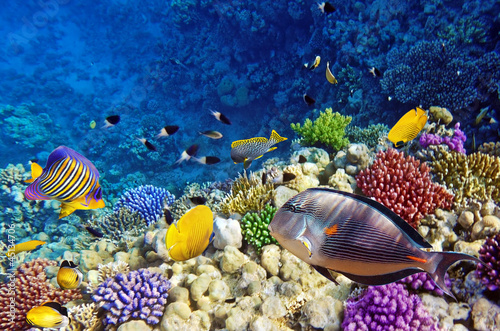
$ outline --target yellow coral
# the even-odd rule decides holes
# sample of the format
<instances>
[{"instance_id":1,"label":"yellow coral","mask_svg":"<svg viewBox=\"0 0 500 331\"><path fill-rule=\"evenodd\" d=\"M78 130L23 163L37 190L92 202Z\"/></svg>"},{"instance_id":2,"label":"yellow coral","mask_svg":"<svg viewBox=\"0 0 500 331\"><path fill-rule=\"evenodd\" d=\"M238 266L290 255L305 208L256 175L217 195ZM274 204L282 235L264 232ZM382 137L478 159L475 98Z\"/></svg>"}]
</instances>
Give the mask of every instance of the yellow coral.
<instances>
[{"instance_id":1,"label":"yellow coral","mask_svg":"<svg viewBox=\"0 0 500 331\"><path fill-rule=\"evenodd\" d=\"M453 119L453 116L449 110L445 108L434 106L429 107L429 111L432 116L432 120L437 121L435 122L440 122L446 125L450 123Z\"/></svg>"},{"instance_id":2,"label":"yellow coral","mask_svg":"<svg viewBox=\"0 0 500 331\"><path fill-rule=\"evenodd\" d=\"M486 143L485 141L478 149L481 153L488 154L495 156L500 157L500 142L492 142Z\"/></svg>"},{"instance_id":3,"label":"yellow coral","mask_svg":"<svg viewBox=\"0 0 500 331\"><path fill-rule=\"evenodd\" d=\"M453 151L447 151L444 149L440 148L438 153L436 153L431 164L431 170L436 176L439 182L445 185L452 190L455 195L455 203L462 203L465 198L471 198L483 201L491 199L497 202L500 198L500 159L499 157L478 153L467 155Z\"/></svg>"},{"instance_id":4,"label":"yellow coral","mask_svg":"<svg viewBox=\"0 0 500 331\"><path fill-rule=\"evenodd\" d=\"M91 331L98 330L101 326L100 320L97 316L97 307L95 303L88 304L82 304L68 309L69 317L71 318L71 322L68 326L63 329L63 331L81 331L79 330Z\"/></svg>"},{"instance_id":5,"label":"yellow coral","mask_svg":"<svg viewBox=\"0 0 500 331\"><path fill-rule=\"evenodd\" d=\"M266 204L273 200L275 195L274 185L271 183L262 184L262 179L253 173L247 176L246 171L243 175L240 174L234 181L231 189L231 193L226 196L221 205L221 212L228 215L235 213L243 215L250 211L256 212L262 210Z\"/></svg>"}]
</instances>

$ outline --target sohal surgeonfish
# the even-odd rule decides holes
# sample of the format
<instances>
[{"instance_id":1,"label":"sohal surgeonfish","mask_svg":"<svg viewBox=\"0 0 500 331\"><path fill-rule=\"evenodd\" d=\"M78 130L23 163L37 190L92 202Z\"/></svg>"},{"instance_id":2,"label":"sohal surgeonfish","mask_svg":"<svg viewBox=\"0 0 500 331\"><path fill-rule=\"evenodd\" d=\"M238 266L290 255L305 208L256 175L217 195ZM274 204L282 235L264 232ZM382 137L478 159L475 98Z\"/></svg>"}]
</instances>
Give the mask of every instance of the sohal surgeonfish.
<instances>
[{"instance_id":1,"label":"sohal surgeonfish","mask_svg":"<svg viewBox=\"0 0 500 331\"><path fill-rule=\"evenodd\" d=\"M46 242L38 240L31 240L29 241L17 244L14 247L14 249L13 253L16 254L17 254L24 251L31 251L45 244Z\"/></svg>"},{"instance_id":2,"label":"sohal surgeonfish","mask_svg":"<svg viewBox=\"0 0 500 331\"><path fill-rule=\"evenodd\" d=\"M445 284L444 279L447 269L454 263L461 260L468 260L481 263L477 258L463 253L447 252L430 252L421 249L433 248L417 231L387 207L369 198L327 188L313 188L302 192L290 199L278 210L269 226L270 233L285 248L304 261L311 265L324 276L335 282L329 270L341 273L353 281L368 285L381 285L391 283L418 272L427 272L441 289L453 298L453 295Z\"/></svg>"},{"instance_id":3,"label":"sohal surgeonfish","mask_svg":"<svg viewBox=\"0 0 500 331\"><path fill-rule=\"evenodd\" d=\"M280 136L277 132L273 130L269 139L262 137L256 137L242 140L234 141L231 146L231 158L235 164L243 163L245 170L249 168L253 160L257 159L261 157L266 153L271 151L277 148L272 146L278 143L288 139Z\"/></svg>"},{"instance_id":4,"label":"sohal surgeonfish","mask_svg":"<svg viewBox=\"0 0 500 331\"><path fill-rule=\"evenodd\" d=\"M64 260L61 264L60 268L57 275L57 282L60 287L65 290L74 289L79 287L82 281L83 277L82 273L72 261Z\"/></svg>"},{"instance_id":5,"label":"sohal surgeonfish","mask_svg":"<svg viewBox=\"0 0 500 331\"><path fill-rule=\"evenodd\" d=\"M203 253L210 243L213 230L213 214L209 207L202 205L198 205L187 212L180 218L176 225L171 223L167 231L165 240L167 249L171 258L175 261L184 261L198 256Z\"/></svg>"},{"instance_id":6,"label":"sohal surgeonfish","mask_svg":"<svg viewBox=\"0 0 500 331\"><path fill-rule=\"evenodd\" d=\"M68 326L71 320L68 317L67 308L63 307L57 302L46 302L39 306L35 307L28 311L26 317L26 321L29 325L40 328L50 328L59 329Z\"/></svg>"},{"instance_id":7,"label":"sohal surgeonfish","mask_svg":"<svg viewBox=\"0 0 500 331\"><path fill-rule=\"evenodd\" d=\"M37 163L31 163L31 176L33 177L25 182L32 183L27 187L24 193L27 200L49 200L53 199L62 202L59 218L66 217L72 213L77 209L90 209L103 208L105 204L102 198L102 193L99 181L99 172L89 160L77 152L65 146L60 146L49 155L46 166L42 169Z\"/></svg>"},{"instance_id":8,"label":"sohal surgeonfish","mask_svg":"<svg viewBox=\"0 0 500 331\"><path fill-rule=\"evenodd\" d=\"M428 118L425 111L417 106L416 109L413 109L406 113L394 126L389 132L388 139L393 143L395 147L401 147L409 141L415 139L420 131L422 130L426 123Z\"/></svg>"}]
</instances>

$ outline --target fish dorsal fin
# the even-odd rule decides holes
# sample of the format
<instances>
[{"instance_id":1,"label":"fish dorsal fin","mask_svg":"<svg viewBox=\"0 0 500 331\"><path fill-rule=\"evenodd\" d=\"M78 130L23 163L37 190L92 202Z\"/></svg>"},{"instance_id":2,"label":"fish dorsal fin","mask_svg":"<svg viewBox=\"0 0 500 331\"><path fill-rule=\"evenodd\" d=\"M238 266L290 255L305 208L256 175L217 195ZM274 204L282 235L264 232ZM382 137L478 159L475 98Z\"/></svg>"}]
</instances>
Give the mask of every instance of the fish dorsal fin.
<instances>
[{"instance_id":1,"label":"fish dorsal fin","mask_svg":"<svg viewBox=\"0 0 500 331\"><path fill-rule=\"evenodd\" d=\"M372 199L363 196L341 191L336 190L328 188L316 188L311 188L307 190L322 191L339 194L361 202L365 203L376 210L385 215L404 233L416 243L421 248L432 248L432 246L410 225L398 215L390 209L382 204Z\"/></svg>"},{"instance_id":2,"label":"fish dorsal fin","mask_svg":"<svg viewBox=\"0 0 500 331\"><path fill-rule=\"evenodd\" d=\"M274 143L279 143L279 142L287 140L289 138L282 137L274 130L273 129L269 140L270 141Z\"/></svg>"},{"instance_id":3,"label":"fish dorsal fin","mask_svg":"<svg viewBox=\"0 0 500 331\"><path fill-rule=\"evenodd\" d=\"M71 267L70 262L68 260L64 260L61 264L60 268L61 266L61 268L66 267Z\"/></svg>"},{"instance_id":4,"label":"fish dorsal fin","mask_svg":"<svg viewBox=\"0 0 500 331\"><path fill-rule=\"evenodd\" d=\"M31 163L31 176L32 178L25 180L26 183L30 183L37 179L36 178L40 177L43 171L43 168L39 165L36 163Z\"/></svg>"},{"instance_id":5,"label":"fish dorsal fin","mask_svg":"<svg viewBox=\"0 0 500 331\"><path fill-rule=\"evenodd\" d=\"M41 305L44 306L52 308L57 311L61 314L65 316L67 316L68 315L67 310L67 308L63 307L60 303L50 301L52 302L46 302Z\"/></svg>"},{"instance_id":6,"label":"fish dorsal fin","mask_svg":"<svg viewBox=\"0 0 500 331\"><path fill-rule=\"evenodd\" d=\"M243 145L248 144L249 140L247 139L243 139L245 140L239 140L235 141L231 144L231 148L233 148Z\"/></svg>"}]
</instances>

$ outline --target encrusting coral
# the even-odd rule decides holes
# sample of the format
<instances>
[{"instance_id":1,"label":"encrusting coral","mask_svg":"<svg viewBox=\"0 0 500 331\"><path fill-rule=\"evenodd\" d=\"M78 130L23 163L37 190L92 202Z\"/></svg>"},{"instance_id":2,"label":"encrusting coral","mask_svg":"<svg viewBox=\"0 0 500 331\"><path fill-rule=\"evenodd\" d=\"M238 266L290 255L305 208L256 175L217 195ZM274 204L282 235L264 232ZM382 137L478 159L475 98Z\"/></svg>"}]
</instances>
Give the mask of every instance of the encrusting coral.
<instances>
[{"instance_id":1,"label":"encrusting coral","mask_svg":"<svg viewBox=\"0 0 500 331\"><path fill-rule=\"evenodd\" d=\"M266 205L263 210L260 211L260 213L254 213L250 212L246 214L241 220L241 224L242 234L247 242L251 245L256 249L257 254L260 254L261 250L264 245L273 244L278 244L276 240L270 234L268 228L269 224L274 216L277 210L276 208L270 205Z\"/></svg>"},{"instance_id":2,"label":"encrusting coral","mask_svg":"<svg viewBox=\"0 0 500 331\"><path fill-rule=\"evenodd\" d=\"M345 135L345 130L347 126L353 118L349 116L344 116L337 112L333 113L331 108L327 108L324 112L320 112L319 116L313 123L308 117L302 126L300 123L291 123L291 128L295 131L302 137L302 141L307 144L313 145L319 142L338 151L349 144L349 140Z\"/></svg>"}]
</instances>

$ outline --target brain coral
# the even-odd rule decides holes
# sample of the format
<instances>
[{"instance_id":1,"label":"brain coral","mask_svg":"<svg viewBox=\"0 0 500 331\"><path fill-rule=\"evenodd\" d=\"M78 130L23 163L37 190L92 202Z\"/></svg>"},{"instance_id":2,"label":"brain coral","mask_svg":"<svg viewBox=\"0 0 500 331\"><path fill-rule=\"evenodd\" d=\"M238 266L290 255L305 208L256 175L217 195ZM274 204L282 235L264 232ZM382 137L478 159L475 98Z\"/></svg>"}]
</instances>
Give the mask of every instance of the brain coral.
<instances>
[{"instance_id":1,"label":"brain coral","mask_svg":"<svg viewBox=\"0 0 500 331\"><path fill-rule=\"evenodd\" d=\"M356 177L357 184L366 196L372 197L392 210L415 228L419 225L420 221L425 215L433 213L436 208L450 208L454 197L441 186L432 182L429 172L430 170L426 163L420 164L420 161L412 157L405 157L404 152L398 152L392 148L387 151L378 151L377 158L370 167L360 172Z\"/></svg>"}]
</instances>

